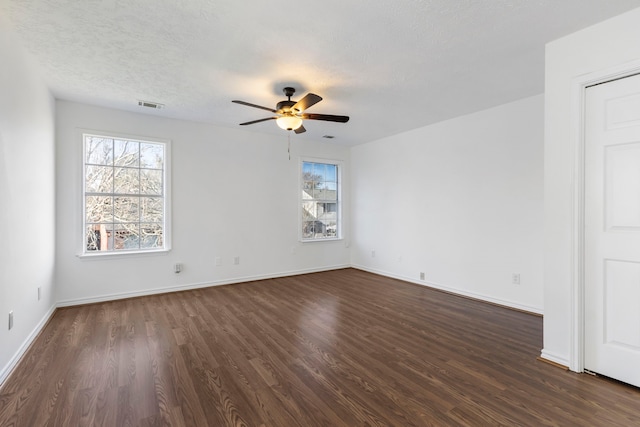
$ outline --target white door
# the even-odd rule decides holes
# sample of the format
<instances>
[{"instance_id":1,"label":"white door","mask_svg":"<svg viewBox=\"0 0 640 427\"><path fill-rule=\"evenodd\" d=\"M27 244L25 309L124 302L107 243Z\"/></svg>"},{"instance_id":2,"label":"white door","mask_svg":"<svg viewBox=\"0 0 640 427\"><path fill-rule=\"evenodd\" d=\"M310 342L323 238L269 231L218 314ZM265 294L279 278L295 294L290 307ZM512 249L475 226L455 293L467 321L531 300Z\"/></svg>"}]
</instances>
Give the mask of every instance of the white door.
<instances>
[{"instance_id":1,"label":"white door","mask_svg":"<svg viewBox=\"0 0 640 427\"><path fill-rule=\"evenodd\" d=\"M640 387L640 74L622 79L591 87L586 90L585 167L585 357L585 369Z\"/></svg>"}]
</instances>

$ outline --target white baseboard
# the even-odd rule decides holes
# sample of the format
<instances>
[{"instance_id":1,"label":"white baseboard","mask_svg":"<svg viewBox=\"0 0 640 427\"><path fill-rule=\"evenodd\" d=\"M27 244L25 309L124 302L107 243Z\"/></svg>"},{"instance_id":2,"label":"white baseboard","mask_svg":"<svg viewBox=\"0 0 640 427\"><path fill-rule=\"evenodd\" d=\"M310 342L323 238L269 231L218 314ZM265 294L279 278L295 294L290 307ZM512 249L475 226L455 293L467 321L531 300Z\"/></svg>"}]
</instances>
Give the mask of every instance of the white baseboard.
<instances>
[{"instance_id":1,"label":"white baseboard","mask_svg":"<svg viewBox=\"0 0 640 427\"><path fill-rule=\"evenodd\" d=\"M10 374L34 341L56 310L56 306L54 304L47 312L24 341L9 361L0 371L0 387L1 387Z\"/></svg>"},{"instance_id":2,"label":"white baseboard","mask_svg":"<svg viewBox=\"0 0 640 427\"><path fill-rule=\"evenodd\" d=\"M553 362L556 364L566 367L570 367L569 359L553 353L548 351L542 348L540 358Z\"/></svg>"},{"instance_id":3,"label":"white baseboard","mask_svg":"<svg viewBox=\"0 0 640 427\"><path fill-rule=\"evenodd\" d=\"M499 299L454 288L438 283L416 279L364 266L358 265L352 265L351 267L376 274L408 282L441 290L451 293L499 305L518 310L541 315L544 313L542 308L525 305L505 300Z\"/></svg>"},{"instance_id":4,"label":"white baseboard","mask_svg":"<svg viewBox=\"0 0 640 427\"><path fill-rule=\"evenodd\" d=\"M107 294L93 297L65 300L57 302L57 307L65 307L103 302L136 297L174 292L217 286L253 281L277 278L318 272L349 268L351 265L345 264L316 268L288 271L284 272L233 278L205 282L158 288L149 289L141 291Z\"/></svg>"}]
</instances>

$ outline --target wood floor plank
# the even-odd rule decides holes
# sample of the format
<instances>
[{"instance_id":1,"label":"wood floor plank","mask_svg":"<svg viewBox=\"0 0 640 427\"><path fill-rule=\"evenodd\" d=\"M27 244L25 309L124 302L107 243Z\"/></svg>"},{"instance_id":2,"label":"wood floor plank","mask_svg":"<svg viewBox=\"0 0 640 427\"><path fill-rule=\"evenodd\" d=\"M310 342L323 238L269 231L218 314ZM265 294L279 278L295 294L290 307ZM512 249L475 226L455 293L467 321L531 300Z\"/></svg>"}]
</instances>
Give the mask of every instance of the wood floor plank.
<instances>
[{"instance_id":1,"label":"wood floor plank","mask_svg":"<svg viewBox=\"0 0 640 427\"><path fill-rule=\"evenodd\" d=\"M333 271L58 309L0 390L0 426L285 426L476 426L480 425L603 426L640 425L640 390L609 379L575 374L536 360L542 345L542 318L528 314L353 269Z\"/></svg>"}]
</instances>

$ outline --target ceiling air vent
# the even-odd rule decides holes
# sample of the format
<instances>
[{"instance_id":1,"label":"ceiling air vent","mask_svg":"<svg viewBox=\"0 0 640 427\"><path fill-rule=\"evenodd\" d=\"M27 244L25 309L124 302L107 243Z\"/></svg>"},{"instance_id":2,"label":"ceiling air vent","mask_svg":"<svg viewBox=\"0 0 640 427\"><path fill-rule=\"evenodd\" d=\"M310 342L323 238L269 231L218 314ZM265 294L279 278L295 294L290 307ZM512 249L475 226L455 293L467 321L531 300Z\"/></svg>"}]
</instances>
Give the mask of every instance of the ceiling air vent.
<instances>
[{"instance_id":1,"label":"ceiling air vent","mask_svg":"<svg viewBox=\"0 0 640 427\"><path fill-rule=\"evenodd\" d=\"M139 100L138 103L139 106L156 109L161 109L165 106L162 104L154 102L146 101Z\"/></svg>"},{"instance_id":2,"label":"ceiling air vent","mask_svg":"<svg viewBox=\"0 0 640 427\"><path fill-rule=\"evenodd\" d=\"M332 135L331 135L324 135L323 138L330 139L332 139L336 137Z\"/></svg>"}]
</instances>

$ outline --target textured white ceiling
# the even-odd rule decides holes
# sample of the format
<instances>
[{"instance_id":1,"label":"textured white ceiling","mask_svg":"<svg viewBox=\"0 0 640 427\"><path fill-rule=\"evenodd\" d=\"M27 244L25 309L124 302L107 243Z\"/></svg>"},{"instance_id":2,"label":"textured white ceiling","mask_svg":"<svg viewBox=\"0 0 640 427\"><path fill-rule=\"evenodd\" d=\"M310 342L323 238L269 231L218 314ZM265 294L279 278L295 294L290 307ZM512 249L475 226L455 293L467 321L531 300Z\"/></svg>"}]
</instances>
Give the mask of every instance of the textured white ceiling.
<instances>
[{"instance_id":1,"label":"textured white ceiling","mask_svg":"<svg viewBox=\"0 0 640 427\"><path fill-rule=\"evenodd\" d=\"M640 0L406 0L384 1L358 0L300 0L293 2L214 0L0 0L0 11L42 67L43 74L57 98L238 128L238 123L270 116L268 112L231 103L234 98L273 108L283 98L282 87L290 85L298 89L294 101L311 91L325 98L308 112L352 116L348 124L313 121L305 121L306 133L294 137L318 139L327 134L335 136L334 143L355 145L544 92L544 43L639 6ZM251 131L283 134L272 120L244 128ZM136 106L139 99L164 103L167 108L157 111Z\"/></svg>"}]
</instances>

